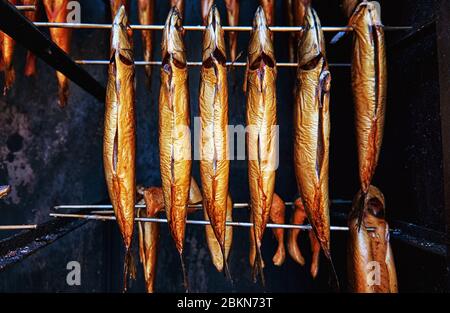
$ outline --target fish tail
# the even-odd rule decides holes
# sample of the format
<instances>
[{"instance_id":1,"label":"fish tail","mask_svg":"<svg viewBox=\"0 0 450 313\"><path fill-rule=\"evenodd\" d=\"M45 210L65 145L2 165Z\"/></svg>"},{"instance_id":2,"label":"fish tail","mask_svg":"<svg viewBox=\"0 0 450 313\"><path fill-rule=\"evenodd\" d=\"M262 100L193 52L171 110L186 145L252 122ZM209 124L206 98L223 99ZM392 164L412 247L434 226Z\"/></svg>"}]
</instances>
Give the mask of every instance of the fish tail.
<instances>
[{"instance_id":1,"label":"fish tail","mask_svg":"<svg viewBox=\"0 0 450 313\"><path fill-rule=\"evenodd\" d=\"M324 250L325 255L328 261L328 264L330 272L329 283L332 288L334 292L339 292L340 288L339 281L335 267L330 253L329 250L327 251Z\"/></svg>"},{"instance_id":2,"label":"fish tail","mask_svg":"<svg viewBox=\"0 0 450 313\"><path fill-rule=\"evenodd\" d=\"M124 264L124 290L122 291L126 292L128 287L128 279L130 278L134 280L136 277L136 268L134 258L132 251L131 246L130 247L126 249L125 259Z\"/></svg>"},{"instance_id":3,"label":"fish tail","mask_svg":"<svg viewBox=\"0 0 450 313\"><path fill-rule=\"evenodd\" d=\"M261 282L261 284L265 289L265 278L262 263L262 255L260 245L256 244L256 257L253 272L253 278L254 282L256 282L258 274Z\"/></svg>"},{"instance_id":4,"label":"fish tail","mask_svg":"<svg viewBox=\"0 0 450 313\"><path fill-rule=\"evenodd\" d=\"M186 293L189 293L189 285L187 272L184 261L183 253L181 251L179 254L181 266L182 267L183 283L184 288Z\"/></svg>"},{"instance_id":5,"label":"fish tail","mask_svg":"<svg viewBox=\"0 0 450 313\"><path fill-rule=\"evenodd\" d=\"M223 259L223 266L224 272L226 279L230 281L231 285L233 285L233 281L230 270L228 264L226 256L226 252L225 249L224 244L221 244L220 246Z\"/></svg>"}]
</instances>

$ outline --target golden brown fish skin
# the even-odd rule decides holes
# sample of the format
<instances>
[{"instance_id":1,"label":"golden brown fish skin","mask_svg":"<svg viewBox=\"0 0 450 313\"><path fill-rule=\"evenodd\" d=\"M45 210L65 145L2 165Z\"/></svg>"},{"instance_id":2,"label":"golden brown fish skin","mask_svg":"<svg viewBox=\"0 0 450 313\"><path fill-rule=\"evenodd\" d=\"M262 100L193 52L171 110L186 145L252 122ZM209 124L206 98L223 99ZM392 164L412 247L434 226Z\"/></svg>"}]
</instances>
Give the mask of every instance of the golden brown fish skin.
<instances>
[{"instance_id":1,"label":"golden brown fish skin","mask_svg":"<svg viewBox=\"0 0 450 313\"><path fill-rule=\"evenodd\" d=\"M11 88L15 81L16 77L13 60L14 53L15 47L15 41L5 33L2 33L3 40L2 41L1 55L2 59L1 61L3 69L5 76L5 83L3 92L5 96L10 88ZM16 5L18 1L14 0L9 0L10 4Z\"/></svg>"},{"instance_id":2,"label":"golden brown fish skin","mask_svg":"<svg viewBox=\"0 0 450 313\"><path fill-rule=\"evenodd\" d=\"M198 185L193 177L191 177L190 187L189 196L189 204L198 204L202 202L202 200L203 200L201 191ZM192 212L187 212L190 213Z\"/></svg>"},{"instance_id":3,"label":"golden brown fish skin","mask_svg":"<svg viewBox=\"0 0 450 313\"><path fill-rule=\"evenodd\" d=\"M176 7L181 17L184 19L185 8L185 4L184 0L169 0L171 8Z\"/></svg>"},{"instance_id":4,"label":"golden brown fish skin","mask_svg":"<svg viewBox=\"0 0 450 313\"><path fill-rule=\"evenodd\" d=\"M36 73L36 56L30 51L27 52L27 53L24 73L26 77L34 76ZM37 20L38 10L37 0L22 0L22 4L25 5L33 5L35 6L35 10L27 11L24 12L25 17L29 19L30 21L34 22Z\"/></svg>"},{"instance_id":5,"label":"golden brown fish skin","mask_svg":"<svg viewBox=\"0 0 450 313\"><path fill-rule=\"evenodd\" d=\"M3 185L1 186L0 187L0 199L2 199L6 197L10 192L11 191L11 187L8 185Z\"/></svg>"},{"instance_id":6,"label":"golden brown fish skin","mask_svg":"<svg viewBox=\"0 0 450 313\"><path fill-rule=\"evenodd\" d=\"M154 24L154 20L155 0L138 0L139 21L141 25L150 25ZM153 45L153 31L149 30L142 30L142 39L144 50L144 61L148 62L152 61ZM147 79L147 86L150 87L151 85L151 79L152 67L153 66L149 65L144 66Z\"/></svg>"},{"instance_id":7,"label":"golden brown fish skin","mask_svg":"<svg viewBox=\"0 0 450 313\"><path fill-rule=\"evenodd\" d=\"M294 112L294 155L295 169L298 187L308 218L326 256L330 260L330 233L329 210L328 181L329 147L330 122L329 103L329 97L331 78L325 54L325 47L323 33L320 26L320 21L313 8L307 7L306 26L308 30L304 33L299 46L296 101Z\"/></svg>"},{"instance_id":8,"label":"golden brown fish skin","mask_svg":"<svg viewBox=\"0 0 450 313\"><path fill-rule=\"evenodd\" d=\"M276 64L271 34L262 7L258 7L255 16L249 44L245 88L247 96L247 105L246 112L248 169L250 196L251 219L255 226L250 229L255 234L256 250L256 261L253 267L254 280L259 271L263 285L264 281L262 269L261 245L264 231L270 215L270 209L274 192L276 165L277 167L276 142L277 131L276 98Z\"/></svg>"},{"instance_id":9,"label":"golden brown fish skin","mask_svg":"<svg viewBox=\"0 0 450 313\"><path fill-rule=\"evenodd\" d=\"M111 52L105 109L105 120L103 154L105 176L109 194L123 239L127 253L125 264L125 275L130 268L132 274L131 246L133 233L136 192L135 162L135 72L133 50L132 31L128 24L128 20L123 6L118 12L114 21L111 36Z\"/></svg>"},{"instance_id":10,"label":"golden brown fish skin","mask_svg":"<svg viewBox=\"0 0 450 313\"><path fill-rule=\"evenodd\" d=\"M237 26L239 23L239 15L240 5L239 0L225 0L226 7L227 9L227 13L228 25L231 26ZM236 61L237 55L237 32L231 31L228 34L229 40L230 58L232 62Z\"/></svg>"},{"instance_id":11,"label":"golden brown fish skin","mask_svg":"<svg viewBox=\"0 0 450 313\"><path fill-rule=\"evenodd\" d=\"M49 22L63 23L67 22L68 11L67 7L70 0L43 0L43 2L47 16ZM71 43L72 29L68 28L50 28L50 35L52 39L64 52L69 53L70 51ZM69 79L60 72L56 72L58 83L58 103L60 107L64 107L67 103L69 92Z\"/></svg>"},{"instance_id":12,"label":"golden brown fish skin","mask_svg":"<svg viewBox=\"0 0 450 313\"><path fill-rule=\"evenodd\" d=\"M285 224L285 204L283 200L282 200L275 192L273 196L272 205L270 211L270 222L277 224ZM277 250L272 260L275 266L279 266L283 265L286 255L284 241L284 229L280 228L274 228L273 231L275 237L278 243Z\"/></svg>"},{"instance_id":13,"label":"golden brown fish skin","mask_svg":"<svg viewBox=\"0 0 450 313\"><path fill-rule=\"evenodd\" d=\"M130 5L129 0L110 0L110 2L111 16L113 21L117 13L121 6L125 6L125 8L127 15L129 15L130 9Z\"/></svg>"},{"instance_id":14,"label":"golden brown fish skin","mask_svg":"<svg viewBox=\"0 0 450 313\"><path fill-rule=\"evenodd\" d=\"M385 211L385 200L383 195L379 189L373 186L369 186L366 203L360 199L366 196L360 190L354 199L348 223L349 227L348 260L348 270L349 288L351 292L360 293L397 293L398 291L396 272L391 246L389 240L389 227L384 217ZM379 266L380 279L379 284L374 281L367 281L371 277L368 272L375 269L369 265L370 262L376 262ZM363 223L361 228L357 225L361 209L363 212ZM376 229L373 231L366 230L368 227ZM360 207L361 203L365 205L363 208Z\"/></svg>"},{"instance_id":15,"label":"golden brown fish skin","mask_svg":"<svg viewBox=\"0 0 450 313\"><path fill-rule=\"evenodd\" d=\"M227 204L229 173L228 140L228 93L226 59L226 50L223 30L220 23L220 17L216 6L212 6L208 15L207 26L203 36L203 48L199 100L199 108L201 124L200 135L200 169L203 199L203 206L211 222L212 228L221 248L225 260L225 226L227 214Z\"/></svg>"},{"instance_id":16,"label":"golden brown fish skin","mask_svg":"<svg viewBox=\"0 0 450 313\"><path fill-rule=\"evenodd\" d=\"M205 228L207 242L213 264L219 272L223 272L224 268L224 259L226 265L231 248L233 237L233 226L227 226L225 230L225 237L224 248L223 250L216 237L212 227L208 224ZM227 199L226 221L231 223L232 219L232 214L233 204L232 199L229 193ZM210 220L205 209L204 214L205 220ZM225 253L221 252L224 251Z\"/></svg>"},{"instance_id":17,"label":"golden brown fish skin","mask_svg":"<svg viewBox=\"0 0 450 313\"><path fill-rule=\"evenodd\" d=\"M201 6L202 22L204 26L208 25L208 20L209 14L214 3L214 0L201 0L200 3Z\"/></svg>"},{"instance_id":18,"label":"golden brown fish skin","mask_svg":"<svg viewBox=\"0 0 450 313\"><path fill-rule=\"evenodd\" d=\"M260 0L260 6L263 8L267 22L268 27L269 26L273 26L275 23L275 0Z\"/></svg>"},{"instance_id":19,"label":"golden brown fish skin","mask_svg":"<svg viewBox=\"0 0 450 313\"><path fill-rule=\"evenodd\" d=\"M144 275L146 284L146 289L148 293L154 293L154 281L156 276L157 256L159 244L159 240L160 228L159 223L154 223L138 222L139 240L139 251L141 263L143 264ZM164 205L162 188L158 187L151 187L144 190L144 197L140 204L145 203L147 209L142 209L138 210L137 215L139 217L157 217L157 214L164 209Z\"/></svg>"},{"instance_id":20,"label":"golden brown fish skin","mask_svg":"<svg viewBox=\"0 0 450 313\"><path fill-rule=\"evenodd\" d=\"M383 137L387 89L387 74L384 32L376 5L371 2L363 2L357 6L350 18L349 24L354 30L352 65L352 84L355 107L355 119L359 165L359 176L362 192L367 193L377 166L380 151Z\"/></svg>"},{"instance_id":21,"label":"golden brown fish skin","mask_svg":"<svg viewBox=\"0 0 450 313\"><path fill-rule=\"evenodd\" d=\"M161 69L161 84L159 102L159 131L160 165L165 207L170 230L180 256L183 252L186 218L191 176L191 144L189 128L190 122L189 90L188 85L188 72L186 64L186 58L183 35L182 20L178 10L174 7L170 12L164 27L162 46L163 65Z\"/></svg>"}]
</instances>

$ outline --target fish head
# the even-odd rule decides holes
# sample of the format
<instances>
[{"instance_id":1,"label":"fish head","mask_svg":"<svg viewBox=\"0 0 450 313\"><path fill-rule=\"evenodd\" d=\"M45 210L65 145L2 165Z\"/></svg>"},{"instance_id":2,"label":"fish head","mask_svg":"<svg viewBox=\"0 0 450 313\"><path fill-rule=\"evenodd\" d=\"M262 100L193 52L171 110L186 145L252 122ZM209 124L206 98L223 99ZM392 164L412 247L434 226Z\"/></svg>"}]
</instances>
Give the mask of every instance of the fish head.
<instances>
[{"instance_id":1,"label":"fish head","mask_svg":"<svg viewBox=\"0 0 450 313\"><path fill-rule=\"evenodd\" d=\"M321 57L325 57L325 41L319 18L318 18L317 14L314 9L308 6L305 11L304 29L298 48L298 63L300 67L307 65L311 62Z\"/></svg>"},{"instance_id":2,"label":"fish head","mask_svg":"<svg viewBox=\"0 0 450 313\"><path fill-rule=\"evenodd\" d=\"M130 65L134 63L133 48L132 30L129 25L125 7L122 5L117 12L113 22L111 37L111 58L113 58L116 52L118 52L123 62Z\"/></svg>"},{"instance_id":3,"label":"fish head","mask_svg":"<svg viewBox=\"0 0 450 313\"><path fill-rule=\"evenodd\" d=\"M214 58L222 64L225 64L226 60L226 48L223 28L222 30L220 15L216 5L213 5L208 15L207 24L204 34L203 43L203 62L210 58Z\"/></svg>"},{"instance_id":4,"label":"fish head","mask_svg":"<svg viewBox=\"0 0 450 313\"><path fill-rule=\"evenodd\" d=\"M271 66L275 66L275 57L274 50L271 33L267 23L267 19L264 12L263 8L259 6L255 14L253 22L253 26L250 38L249 46L248 51L248 62L249 67L259 66L259 61L263 60L267 65Z\"/></svg>"},{"instance_id":5,"label":"fish head","mask_svg":"<svg viewBox=\"0 0 450 313\"><path fill-rule=\"evenodd\" d=\"M365 194L360 190L355 197L353 201L352 209L350 217L357 218L362 212L363 220L363 225L368 226L377 226L385 222L385 199L383 193L375 186L371 185L368 189L367 193Z\"/></svg>"},{"instance_id":6,"label":"fish head","mask_svg":"<svg viewBox=\"0 0 450 313\"><path fill-rule=\"evenodd\" d=\"M163 32L162 43L162 50L163 64L167 64L172 60L174 64L180 67L186 67L186 57L184 41L184 29L182 25L182 19L181 15L176 7L172 7L166 20Z\"/></svg>"}]
</instances>

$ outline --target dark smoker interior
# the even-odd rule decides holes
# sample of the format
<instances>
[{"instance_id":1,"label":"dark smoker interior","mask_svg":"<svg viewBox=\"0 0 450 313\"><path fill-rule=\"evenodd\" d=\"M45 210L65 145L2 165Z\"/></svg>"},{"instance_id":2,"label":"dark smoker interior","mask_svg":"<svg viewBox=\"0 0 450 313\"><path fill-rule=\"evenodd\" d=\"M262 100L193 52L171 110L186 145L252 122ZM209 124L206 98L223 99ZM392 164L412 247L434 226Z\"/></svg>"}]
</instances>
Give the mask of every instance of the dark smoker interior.
<instances>
[{"instance_id":1,"label":"dark smoker interior","mask_svg":"<svg viewBox=\"0 0 450 313\"><path fill-rule=\"evenodd\" d=\"M17 252L17 261L6 264L4 256L17 241L18 232L0 231L0 292L120 292L123 285L123 247L116 223L95 221L55 221L48 215L54 206L60 204L96 204L109 202L103 173L102 152L104 105L74 84L70 85L69 105L61 110L57 104L57 85L53 69L39 59L36 78L25 78L23 73L26 50L18 45L15 55L17 81L7 96L0 97L0 183L10 183L13 188L12 194L0 204L0 224L44 223L52 220L48 227L49 233L30 231L28 236L20 235L27 248L35 252L25 258L20 257L24 250ZM445 97L448 81L443 86L439 83L449 69L443 49L448 48L449 36L450 18L439 6L440 1L381 1L383 23L387 26L414 26L411 30L387 31L388 93L385 134L380 160L373 184L381 189L386 199L387 219L394 230L391 236L398 276L400 292L438 292L449 291L446 231L450 214L445 195L444 161L446 153L444 137L450 126L442 113L449 99ZM255 292L265 290L271 292L329 292L327 262L322 256L319 276L313 281L309 273L310 256L308 235L301 234L301 247L306 259L306 266L300 267L287 254L285 264L279 268L273 265L271 260L277 246L271 230L267 229L263 243L266 283L265 289L252 282L248 260L249 238L248 228L235 228L230 260L230 269L234 282L233 288L215 269L210 259L203 226L188 225L186 233L186 263L191 292ZM357 158L353 118L353 106L349 67L332 67L331 116L330 191L332 199L351 200L358 190ZM137 183L146 186L160 186L158 143L158 122L159 66L153 69L151 90L146 89L144 67L137 67ZM280 165L277 172L276 191L284 201L293 201L297 193L293 165L292 118L295 68L279 68L277 84L278 118L280 129ZM157 292L183 292L181 269L176 250L165 224L161 228L161 239L155 288ZM74 30L71 55L75 59L108 59L110 31L106 30ZM242 88L245 69L236 68L229 71L229 122L234 125L245 124L245 98ZM235 202L248 202L247 161L232 161L230 177L231 194ZM345 26L347 20L340 9L339 0L317 0L313 2L323 26ZM80 2L82 23L111 23L108 1L84 0ZM342 290L346 291L346 232L332 232L332 253ZM328 44L335 33L326 32L329 63L349 63L351 59L351 33L334 45ZM198 116L199 67L192 67L189 71L191 118ZM185 37L189 61L201 61L201 32L188 32ZM81 286L69 286L66 282L66 264L77 260L82 266ZM186 0L185 25L201 25L199 1ZM278 62L288 62L287 33L275 33L275 49ZM251 25L258 1L241 1L240 25ZM345 225L349 204L333 204L331 208L332 225ZM169 10L168 1L157 1L154 24L163 24ZM94 78L106 86L107 66L84 66ZM145 291L141 264L137 263L139 276L130 286L131 293ZM276 25L286 25L282 1L276 1ZM238 51L242 51L245 59L249 33L239 32ZM140 31L134 31L135 59L142 60ZM154 60L160 60L161 31L155 31ZM235 209L233 213L235 221L249 221L248 209ZM131 24L138 24L136 1L131 1ZM216 1L225 25L226 14L224 1ZM200 181L198 161L193 163L193 176ZM203 213L197 212L188 219L203 219ZM55 223L64 223L57 232L51 230ZM287 207L287 223L293 210ZM39 236L39 241L29 240Z\"/></svg>"}]
</instances>

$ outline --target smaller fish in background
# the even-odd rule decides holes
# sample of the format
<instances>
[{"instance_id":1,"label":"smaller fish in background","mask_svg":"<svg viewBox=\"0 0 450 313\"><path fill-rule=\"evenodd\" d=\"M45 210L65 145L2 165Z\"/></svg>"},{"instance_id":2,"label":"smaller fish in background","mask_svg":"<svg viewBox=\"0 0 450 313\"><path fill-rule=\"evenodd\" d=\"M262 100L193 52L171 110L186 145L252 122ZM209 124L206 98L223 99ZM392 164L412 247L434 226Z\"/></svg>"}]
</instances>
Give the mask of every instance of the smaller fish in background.
<instances>
[{"instance_id":1,"label":"smaller fish in background","mask_svg":"<svg viewBox=\"0 0 450 313\"><path fill-rule=\"evenodd\" d=\"M1 33L2 35L1 59L0 62L3 73L4 71L5 80L3 94L6 95L11 87L12 87L15 81L16 77L13 60L15 47L15 41L5 33ZM15 5L19 2L15 0L8 0L13 5Z\"/></svg>"},{"instance_id":2,"label":"smaller fish in background","mask_svg":"<svg viewBox=\"0 0 450 313\"><path fill-rule=\"evenodd\" d=\"M185 1L183 0L169 0L170 6L171 8L176 7L182 18L183 19L184 19L185 9Z\"/></svg>"},{"instance_id":3,"label":"smaller fish in background","mask_svg":"<svg viewBox=\"0 0 450 313\"><path fill-rule=\"evenodd\" d=\"M138 11L139 21L141 25L152 25L154 22L155 0L138 0ZM152 61L153 49L153 31L149 30L141 30L144 53L144 61L148 62ZM151 84L152 65L145 65L145 71L147 79L147 85L150 90Z\"/></svg>"},{"instance_id":4,"label":"smaller fish in background","mask_svg":"<svg viewBox=\"0 0 450 313\"><path fill-rule=\"evenodd\" d=\"M37 59L35 55L30 51L27 52L24 74L27 77L35 76L36 72L36 63ZM33 5L35 6L35 10L25 11L24 13L25 17L29 19L31 22L35 22L37 20L39 11L37 10L39 9L38 0L21 0L23 1L23 5Z\"/></svg>"},{"instance_id":5,"label":"smaller fish in background","mask_svg":"<svg viewBox=\"0 0 450 313\"><path fill-rule=\"evenodd\" d=\"M239 22L239 15L240 5L239 0L225 0L225 1L227 12L228 25L231 26L238 26ZM235 63L237 56L237 32L233 31L229 31L228 34L229 40L230 60Z\"/></svg>"}]
</instances>

